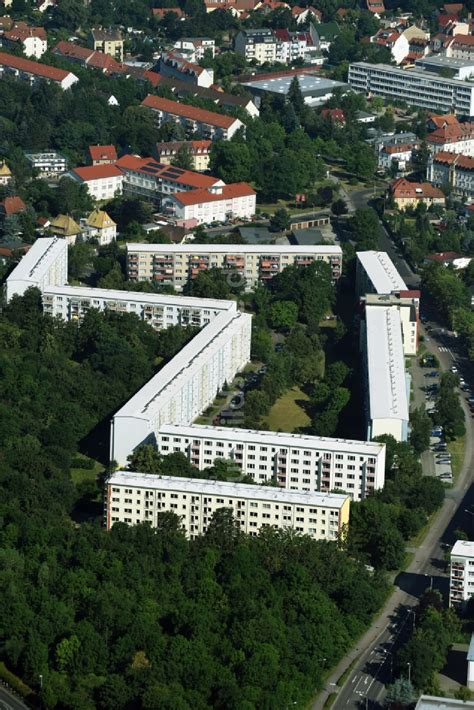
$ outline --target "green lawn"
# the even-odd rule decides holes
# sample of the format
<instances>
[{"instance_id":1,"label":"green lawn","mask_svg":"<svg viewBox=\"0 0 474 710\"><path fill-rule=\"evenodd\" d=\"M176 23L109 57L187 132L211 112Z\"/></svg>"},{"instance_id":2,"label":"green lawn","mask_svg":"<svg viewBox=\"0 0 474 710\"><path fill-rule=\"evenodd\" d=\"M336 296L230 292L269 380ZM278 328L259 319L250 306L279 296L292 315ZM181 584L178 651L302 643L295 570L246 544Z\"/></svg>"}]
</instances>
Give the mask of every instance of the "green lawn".
<instances>
[{"instance_id":1,"label":"green lawn","mask_svg":"<svg viewBox=\"0 0 474 710\"><path fill-rule=\"evenodd\" d=\"M70 471L71 477L74 483L78 484L86 480L90 480L95 481L98 475L104 468L104 467L100 462L96 461L95 462L94 468L89 469L77 468L71 468ZM86 460L91 460L86 456L81 454L77 454L76 458L80 458Z\"/></svg>"},{"instance_id":2,"label":"green lawn","mask_svg":"<svg viewBox=\"0 0 474 710\"><path fill-rule=\"evenodd\" d=\"M269 414L264 418L263 423L270 430L275 431L282 430L287 432L291 432L300 427L307 427L311 422L310 418L301 406L296 402L299 400L309 401L309 397L298 387L294 387L277 400L270 410Z\"/></svg>"},{"instance_id":3,"label":"green lawn","mask_svg":"<svg viewBox=\"0 0 474 710\"><path fill-rule=\"evenodd\" d=\"M463 465L465 449L465 436L463 436L453 441L448 443L448 450L452 455L452 464L453 480L455 480L459 474Z\"/></svg>"}]
</instances>

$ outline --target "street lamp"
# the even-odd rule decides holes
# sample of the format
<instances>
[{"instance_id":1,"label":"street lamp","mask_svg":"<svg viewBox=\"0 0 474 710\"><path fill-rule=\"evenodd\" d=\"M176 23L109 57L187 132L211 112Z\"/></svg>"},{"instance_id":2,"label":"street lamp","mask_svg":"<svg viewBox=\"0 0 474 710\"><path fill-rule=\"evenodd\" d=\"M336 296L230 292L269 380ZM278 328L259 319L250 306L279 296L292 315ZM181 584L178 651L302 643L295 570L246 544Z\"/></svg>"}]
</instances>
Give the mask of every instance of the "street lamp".
<instances>
[{"instance_id":1,"label":"street lamp","mask_svg":"<svg viewBox=\"0 0 474 710\"><path fill-rule=\"evenodd\" d=\"M39 674L40 688L41 691L43 688L43 675L41 674Z\"/></svg>"},{"instance_id":2,"label":"street lamp","mask_svg":"<svg viewBox=\"0 0 474 710\"><path fill-rule=\"evenodd\" d=\"M409 662L407 662L408 670L408 681L411 685L411 663Z\"/></svg>"},{"instance_id":3,"label":"street lamp","mask_svg":"<svg viewBox=\"0 0 474 710\"><path fill-rule=\"evenodd\" d=\"M416 629L416 615L414 609L409 609L408 612L408 614L413 614L413 631L417 630Z\"/></svg>"},{"instance_id":4,"label":"street lamp","mask_svg":"<svg viewBox=\"0 0 474 710\"><path fill-rule=\"evenodd\" d=\"M430 588L429 586L430 592L433 588L433 575L431 575L427 573L425 573L424 576L430 578Z\"/></svg>"},{"instance_id":5,"label":"street lamp","mask_svg":"<svg viewBox=\"0 0 474 710\"><path fill-rule=\"evenodd\" d=\"M393 653L385 649L383 649L383 651L387 658L387 656L389 656L390 662L390 683L392 682L393 674ZM385 663L385 658L384 661Z\"/></svg>"}]
</instances>

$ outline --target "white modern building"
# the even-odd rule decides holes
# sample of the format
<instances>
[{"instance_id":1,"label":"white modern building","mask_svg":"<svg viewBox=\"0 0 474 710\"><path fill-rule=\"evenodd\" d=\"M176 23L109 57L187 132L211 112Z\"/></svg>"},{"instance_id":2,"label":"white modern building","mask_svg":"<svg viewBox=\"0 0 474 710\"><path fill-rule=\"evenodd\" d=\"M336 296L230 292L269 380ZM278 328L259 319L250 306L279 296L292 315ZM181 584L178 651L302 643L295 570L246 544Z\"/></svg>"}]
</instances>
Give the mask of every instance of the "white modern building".
<instances>
[{"instance_id":1,"label":"white modern building","mask_svg":"<svg viewBox=\"0 0 474 710\"><path fill-rule=\"evenodd\" d=\"M67 171L67 158L57 151L44 151L42 152L25 152L25 156L32 169L38 172L39 177L51 178L52 177L57 177L63 174Z\"/></svg>"},{"instance_id":2,"label":"white modern building","mask_svg":"<svg viewBox=\"0 0 474 710\"><path fill-rule=\"evenodd\" d=\"M77 167L70 171L66 176L76 181L86 185L91 196L94 200L99 201L111 200L116 196L121 194L124 176L122 171L115 164L102 164L82 167Z\"/></svg>"},{"instance_id":3,"label":"white modern building","mask_svg":"<svg viewBox=\"0 0 474 710\"><path fill-rule=\"evenodd\" d=\"M405 369L405 357L402 336L402 326L399 310L389 307L368 306L365 310L365 320L361 324L361 347L365 367L366 387L367 440L380 435L390 434L398 441L406 441L408 436L410 379Z\"/></svg>"},{"instance_id":4,"label":"white modern building","mask_svg":"<svg viewBox=\"0 0 474 710\"><path fill-rule=\"evenodd\" d=\"M316 261L325 261L330 265L334 281L340 277L342 266L342 251L339 245L326 245L302 246L236 244L232 245L174 244L162 244L130 243L127 247L127 272L129 280L138 281L153 280L165 285L170 285L180 292L188 280L194 278L202 271L212 268L233 269L245 278L247 288L250 289L260 281L264 283L288 266L294 264L304 266Z\"/></svg>"},{"instance_id":5,"label":"white modern building","mask_svg":"<svg viewBox=\"0 0 474 710\"><path fill-rule=\"evenodd\" d=\"M448 79L425 71L401 69L390 65L358 62L350 64L348 80L352 89L370 96L379 96L406 102L410 105L425 108L436 113L448 113L453 112L458 115L468 117L474 115L474 84L456 79Z\"/></svg>"},{"instance_id":6,"label":"white modern building","mask_svg":"<svg viewBox=\"0 0 474 710\"><path fill-rule=\"evenodd\" d=\"M245 219L249 220L255 215L256 207L256 193L248 183L242 182L225 185L217 185L210 188L175 193L163 200L162 208L165 213L176 218L179 226L193 226L215 222L224 222L230 219Z\"/></svg>"},{"instance_id":7,"label":"white modern building","mask_svg":"<svg viewBox=\"0 0 474 710\"><path fill-rule=\"evenodd\" d=\"M46 287L43 292L43 308L45 313L66 320L81 320L90 309L123 313L132 313L156 329L160 330L176 325L202 327L208 324L220 313L237 313L236 301L229 301L118 290L62 285Z\"/></svg>"},{"instance_id":8,"label":"white modern building","mask_svg":"<svg viewBox=\"0 0 474 710\"><path fill-rule=\"evenodd\" d=\"M277 40L273 31L267 28L259 29L244 29L239 32L235 38L234 47L236 53L244 57L248 61L254 61L258 64L262 64L267 62L274 63L277 58Z\"/></svg>"},{"instance_id":9,"label":"white modern building","mask_svg":"<svg viewBox=\"0 0 474 710\"><path fill-rule=\"evenodd\" d=\"M370 250L356 253L357 258L356 269L356 292L359 297L368 293L383 294L388 294L408 290L407 286L397 270L390 257L386 252Z\"/></svg>"},{"instance_id":10,"label":"white modern building","mask_svg":"<svg viewBox=\"0 0 474 710\"><path fill-rule=\"evenodd\" d=\"M208 88L214 84L214 71L211 69L207 69L197 64L193 61L189 61L180 54L173 51L163 51L161 57L159 67L159 72L162 76L175 79L201 87Z\"/></svg>"},{"instance_id":11,"label":"white modern building","mask_svg":"<svg viewBox=\"0 0 474 710\"><path fill-rule=\"evenodd\" d=\"M36 287L43 292L46 287L53 285L62 285L67 282L68 270L68 246L66 240L54 237L49 238L43 237L37 240L6 279L5 286L5 295L7 303L15 295L23 295L29 287Z\"/></svg>"},{"instance_id":12,"label":"white modern building","mask_svg":"<svg viewBox=\"0 0 474 710\"><path fill-rule=\"evenodd\" d=\"M468 600L474 595L474 541L457 540L452 548L450 555L450 583L449 606L456 608L463 608Z\"/></svg>"},{"instance_id":13,"label":"white modern building","mask_svg":"<svg viewBox=\"0 0 474 710\"><path fill-rule=\"evenodd\" d=\"M367 294L362 300L366 307L375 307L390 308L395 310L399 313L402 331L403 348L405 356L415 356L417 352L418 340L419 315L420 301L420 291L413 290L390 294Z\"/></svg>"},{"instance_id":14,"label":"white modern building","mask_svg":"<svg viewBox=\"0 0 474 710\"><path fill-rule=\"evenodd\" d=\"M259 484L273 482L282 487L295 491L328 493L335 490L344 491L354 500L360 500L384 486L385 446L378 443L252 430L194 425L190 426L164 424L160 427L157 437L158 450L164 455L178 451L184 453L192 464L201 470L212 465L216 458L230 459L241 469L243 474L250 476Z\"/></svg>"},{"instance_id":15,"label":"white modern building","mask_svg":"<svg viewBox=\"0 0 474 710\"><path fill-rule=\"evenodd\" d=\"M182 38L176 41L173 48L192 62L197 62L204 58L207 51L214 58L216 49L215 44L215 40L207 37L192 37L190 38Z\"/></svg>"},{"instance_id":16,"label":"white modern building","mask_svg":"<svg viewBox=\"0 0 474 710\"><path fill-rule=\"evenodd\" d=\"M223 312L218 315L203 329L169 362L116 413L112 421L110 448L110 458L120 465L125 465L128 457L138 445L148 443L155 443L159 429L164 424L189 424L208 407L226 382L231 382L250 360L251 315L240 312Z\"/></svg>"},{"instance_id":17,"label":"white modern building","mask_svg":"<svg viewBox=\"0 0 474 710\"><path fill-rule=\"evenodd\" d=\"M190 478L153 475L120 470L114 473L107 481L105 509L106 526L109 530L117 521L132 524L147 522L153 527L158 526L160 513L173 512L181 519L182 527L191 539L206 532L215 512L223 508L230 509L242 532L255 537L263 527L274 527L280 529L291 529L317 540L335 541L345 533L349 520L350 498L346 495L297 492L270 487Z\"/></svg>"}]
</instances>

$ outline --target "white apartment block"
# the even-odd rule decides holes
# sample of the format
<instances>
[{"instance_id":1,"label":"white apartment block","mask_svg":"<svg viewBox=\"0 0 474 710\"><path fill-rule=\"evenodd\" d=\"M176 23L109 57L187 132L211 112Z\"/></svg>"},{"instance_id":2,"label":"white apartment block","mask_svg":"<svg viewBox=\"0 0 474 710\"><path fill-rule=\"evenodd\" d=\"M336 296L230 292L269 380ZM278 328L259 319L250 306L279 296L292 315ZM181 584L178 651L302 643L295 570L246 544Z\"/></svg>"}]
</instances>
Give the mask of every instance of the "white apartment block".
<instances>
[{"instance_id":1,"label":"white apartment block","mask_svg":"<svg viewBox=\"0 0 474 710\"><path fill-rule=\"evenodd\" d=\"M120 465L125 465L128 457L138 445L155 442L159 429L164 424L183 424L188 425L208 407L226 382L231 382L237 373L243 369L250 359L251 325L251 315L240 312L224 312L219 314L205 327L116 413L112 421L110 444L110 458Z\"/></svg>"},{"instance_id":2,"label":"white apartment block","mask_svg":"<svg viewBox=\"0 0 474 710\"><path fill-rule=\"evenodd\" d=\"M441 77L429 72L401 69L390 65L356 62L349 65L348 82L352 89L366 94L406 101L410 105L425 108L433 112L442 114L453 112L458 115L468 117L474 115L474 84L459 80Z\"/></svg>"},{"instance_id":3,"label":"white apartment block","mask_svg":"<svg viewBox=\"0 0 474 710\"><path fill-rule=\"evenodd\" d=\"M142 101L141 105L151 111L157 128L166 123L179 123L184 129L187 135L194 138L196 133L199 133L201 138L214 140L218 139L229 140L244 125L241 121L234 117L217 113L153 95L149 95Z\"/></svg>"},{"instance_id":4,"label":"white apartment block","mask_svg":"<svg viewBox=\"0 0 474 710\"><path fill-rule=\"evenodd\" d=\"M37 240L6 279L5 286L5 295L7 303L15 295L23 295L29 287L37 287L42 293L46 287L53 285L62 285L67 282L68 270L68 245L65 239L53 237L49 238L43 237Z\"/></svg>"},{"instance_id":5,"label":"white apartment block","mask_svg":"<svg viewBox=\"0 0 474 710\"><path fill-rule=\"evenodd\" d=\"M67 172L67 161L66 157L56 151L45 151L40 153L25 152L25 156L32 169L39 172L39 177L55 177Z\"/></svg>"},{"instance_id":6,"label":"white apartment block","mask_svg":"<svg viewBox=\"0 0 474 710\"><path fill-rule=\"evenodd\" d=\"M208 324L221 312L232 313L238 312L235 301L219 300L127 291L62 285L46 287L43 292L43 309L46 314L66 320L82 320L86 313L91 309L121 313L134 313L141 320L158 330L165 329L174 325L202 327Z\"/></svg>"},{"instance_id":7,"label":"white apartment block","mask_svg":"<svg viewBox=\"0 0 474 710\"><path fill-rule=\"evenodd\" d=\"M274 63L277 58L277 41L272 29L261 28L263 29L251 29L241 30L235 38L234 47L236 53L244 57L248 62L253 60L258 64L262 64L267 62Z\"/></svg>"},{"instance_id":8,"label":"white apartment block","mask_svg":"<svg viewBox=\"0 0 474 710\"><path fill-rule=\"evenodd\" d=\"M437 152L429 158L427 169L427 179L434 185L440 187L444 185L450 185L454 194L467 198L472 198L474 195L474 157L448 152Z\"/></svg>"},{"instance_id":9,"label":"white apartment block","mask_svg":"<svg viewBox=\"0 0 474 710\"><path fill-rule=\"evenodd\" d=\"M402 291L408 291L407 286L397 270L390 257L386 252L370 250L356 253L357 258L356 267L356 292L359 297L369 293L382 294L389 294Z\"/></svg>"},{"instance_id":10,"label":"white apartment block","mask_svg":"<svg viewBox=\"0 0 474 710\"><path fill-rule=\"evenodd\" d=\"M122 193L124 174L115 164L101 164L82 167L77 167L70 171L67 176L75 181L86 185L91 196L94 200L99 201L111 200L116 196Z\"/></svg>"},{"instance_id":11,"label":"white apartment block","mask_svg":"<svg viewBox=\"0 0 474 710\"><path fill-rule=\"evenodd\" d=\"M402 336L402 327L399 309L389 307L367 306L365 310L365 320L361 324L361 347L365 367L367 435L368 440L380 435L390 434L398 441L406 441L408 436L410 378L405 369L405 357Z\"/></svg>"},{"instance_id":12,"label":"white apartment block","mask_svg":"<svg viewBox=\"0 0 474 710\"><path fill-rule=\"evenodd\" d=\"M344 535L349 521L350 500L348 496L334 494L304 493L246 484L212 481L208 480L144 474L121 470L114 473L107 481L104 514L108 531L117 522L132 524L147 522L153 527L158 526L160 513L173 512L179 517L187 536L192 539L206 532L214 513L221 508L230 509L242 532L255 537L263 527L294 530L315 540L336 541L340 535Z\"/></svg>"},{"instance_id":13,"label":"white apartment block","mask_svg":"<svg viewBox=\"0 0 474 710\"><path fill-rule=\"evenodd\" d=\"M431 152L435 153L442 152L448 152L460 154L469 157L474 157L474 122L467 122L454 125L450 125L436 129L429 134L426 139L427 144Z\"/></svg>"},{"instance_id":14,"label":"white apartment block","mask_svg":"<svg viewBox=\"0 0 474 710\"><path fill-rule=\"evenodd\" d=\"M180 292L188 280L194 278L202 271L211 268L234 269L243 275L248 289L253 288L259 281L266 282L289 265L307 265L315 261L325 261L330 265L334 281L340 277L342 265L342 249L335 245L295 246L273 245L222 245L176 244L162 245L131 243L127 245L127 270L128 278L133 281L153 280L165 285L170 285Z\"/></svg>"},{"instance_id":15,"label":"white apartment block","mask_svg":"<svg viewBox=\"0 0 474 710\"><path fill-rule=\"evenodd\" d=\"M162 208L164 213L171 215L176 219L179 226L192 226L211 223L216 221L221 222L236 218L249 220L255 215L256 207L256 194L249 184L244 182L225 185L216 185L210 188L176 193L163 200Z\"/></svg>"},{"instance_id":16,"label":"white apartment block","mask_svg":"<svg viewBox=\"0 0 474 710\"><path fill-rule=\"evenodd\" d=\"M407 291L395 294L367 294L363 300L366 307L375 307L390 308L395 310L399 313L402 331L403 351L406 356L415 356L417 352L419 319L420 295L420 291Z\"/></svg>"},{"instance_id":17,"label":"white apartment block","mask_svg":"<svg viewBox=\"0 0 474 710\"><path fill-rule=\"evenodd\" d=\"M174 45L174 49L180 52L192 62L197 62L204 58L206 52L209 52L214 59L215 53L215 40L207 37L198 37L196 38L182 38L176 41Z\"/></svg>"},{"instance_id":18,"label":"white apartment block","mask_svg":"<svg viewBox=\"0 0 474 710\"><path fill-rule=\"evenodd\" d=\"M412 160L413 150L419 147L419 144L410 145L404 144L398 145L386 145L382 146L378 154L378 166L385 170L390 170L393 164L395 164L399 173L405 171Z\"/></svg>"},{"instance_id":19,"label":"white apartment block","mask_svg":"<svg viewBox=\"0 0 474 710\"><path fill-rule=\"evenodd\" d=\"M335 490L344 491L354 500L359 500L384 487L385 445L377 443L232 428L194 425L190 426L162 424L157 435L157 449L164 455L178 451L184 453L192 464L201 470L212 465L216 458L230 459L241 468L243 474L250 476L259 484L273 481L280 487L296 491L328 493Z\"/></svg>"},{"instance_id":20,"label":"white apartment block","mask_svg":"<svg viewBox=\"0 0 474 710\"><path fill-rule=\"evenodd\" d=\"M456 608L462 608L465 604L474 594L474 542L461 540L455 542L450 554L450 583L449 606Z\"/></svg>"}]
</instances>

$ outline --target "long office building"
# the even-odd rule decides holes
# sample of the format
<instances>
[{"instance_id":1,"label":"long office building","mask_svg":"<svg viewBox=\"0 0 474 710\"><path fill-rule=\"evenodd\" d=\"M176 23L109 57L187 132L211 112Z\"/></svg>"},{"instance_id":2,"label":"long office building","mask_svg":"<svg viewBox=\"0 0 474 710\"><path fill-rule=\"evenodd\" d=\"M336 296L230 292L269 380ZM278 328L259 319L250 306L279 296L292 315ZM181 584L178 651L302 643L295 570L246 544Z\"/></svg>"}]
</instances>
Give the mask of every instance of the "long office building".
<instances>
[{"instance_id":1,"label":"long office building","mask_svg":"<svg viewBox=\"0 0 474 710\"><path fill-rule=\"evenodd\" d=\"M335 490L344 491L354 500L362 499L384 486L385 447L378 443L233 428L194 425L190 426L164 424L160 427L157 437L158 450L164 455L178 451L184 453L192 464L201 470L212 465L216 457L231 460L241 469L243 474L250 476L259 484L273 481L279 486L295 491L328 493Z\"/></svg>"},{"instance_id":2,"label":"long office building","mask_svg":"<svg viewBox=\"0 0 474 710\"><path fill-rule=\"evenodd\" d=\"M163 285L170 285L179 291L191 279L197 277L200 272L211 268L234 269L246 279L246 288L251 289L260 281L265 282L291 264L306 265L316 261L325 261L330 265L333 279L339 279L342 267L342 251L339 246L331 245L301 246L265 245L228 245L214 244L210 245L194 244L163 244L129 243L127 247L127 270L128 278L133 281L153 280Z\"/></svg>"},{"instance_id":3,"label":"long office building","mask_svg":"<svg viewBox=\"0 0 474 710\"><path fill-rule=\"evenodd\" d=\"M43 292L43 311L49 315L67 320L81 320L90 309L123 313L133 313L156 329L163 329L175 325L203 327L221 312L237 312L237 304L233 301L199 298L107 289L82 287L63 285L65 286L47 286Z\"/></svg>"},{"instance_id":4,"label":"long office building","mask_svg":"<svg viewBox=\"0 0 474 710\"><path fill-rule=\"evenodd\" d=\"M365 307L365 319L361 324L361 346L366 378L366 400L367 440L383 434L390 434L398 441L406 441L408 436L410 379L405 369L405 359L402 336L402 327L399 310L390 307L369 306Z\"/></svg>"},{"instance_id":5,"label":"long office building","mask_svg":"<svg viewBox=\"0 0 474 710\"><path fill-rule=\"evenodd\" d=\"M340 535L344 535L349 521L350 499L347 495L297 492L272 487L189 478L153 475L120 470L114 473L107 481L105 512L106 528L110 529L117 521L132 524L147 522L153 527L158 526L160 513L173 512L180 517L183 528L190 539L205 533L215 511L223 508L230 509L241 530L255 537L263 527L270 527L291 529L317 540L336 541Z\"/></svg>"},{"instance_id":6,"label":"long office building","mask_svg":"<svg viewBox=\"0 0 474 710\"><path fill-rule=\"evenodd\" d=\"M46 287L53 285L62 285L67 282L68 272L68 245L66 240L54 237L48 238L43 237L36 240L36 241L7 278L5 284L5 295L7 303L15 295L23 295L29 287L36 287L43 292Z\"/></svg>"},{"instance_id":7,"label":"long office building","mask_svg":"<svg viewBox=\"0 0 474 710\"><path fill-rule=\"evenodd\" d=\"M163 424L189 424L211 404L224 383L232 381L236 374L250 361L251 315L237 311L220 313L204 328L169 362L116 413L112 421L110 444L110 458L120 465L125 465L128 457L138 445L156 442L157 433Z\"/></svg>"},{"instance_id":8,"label":"long office building","mask_svg":"<svg viewBox=\"0 0 474 710\"><path fill-rule=\"evenodd\" d=\"M404 101L410 105L424 108L435 113L443 114L452 112L460 116L469 117L474 115L474 83L442 77L426 71L401 69L387 64L375 64L362 62L350 63L348 81L351 88L368 95Z\"/></svg>"},{"instance_id":9,"label":"long office building","mask_svg":"<svg viewBox=\"0 0 474 710\"><path fill-rule=\"evenodd\" d=\"M389 294L401 291L406 291L408 287L398 272L389 255L386 252L371 250L356 253L356 292L359 297L368 294Z\"/></svg>"},{"instance_id":10,"label":"long office building","mask_svg":"<svg viewBox=\"0 0 474 710\"><path fill-rule=\"evenodd\" d=\"M450 583L449 606L461 609L474 594L474 541L459 540L455 542L450 554Z\"/></svg>"}]
</instances>

